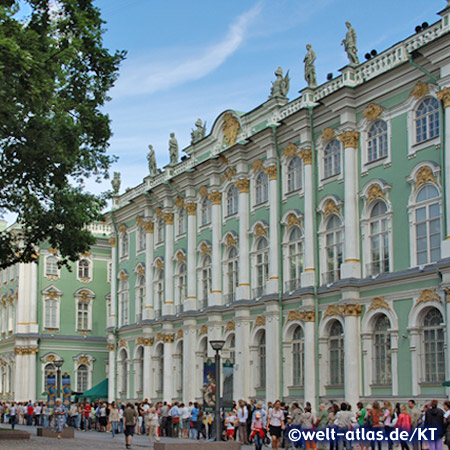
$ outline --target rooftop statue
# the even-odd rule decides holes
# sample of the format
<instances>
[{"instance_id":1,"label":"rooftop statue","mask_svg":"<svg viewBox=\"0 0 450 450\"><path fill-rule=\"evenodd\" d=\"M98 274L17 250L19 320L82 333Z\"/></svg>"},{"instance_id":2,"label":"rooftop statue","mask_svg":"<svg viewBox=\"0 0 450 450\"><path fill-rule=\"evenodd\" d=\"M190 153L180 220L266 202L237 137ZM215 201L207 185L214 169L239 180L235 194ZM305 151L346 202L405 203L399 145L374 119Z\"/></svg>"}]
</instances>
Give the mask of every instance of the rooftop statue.
<instances>
[{"instance_id":1,"label":"rooftop statue","mask_svg":"<svg viewBox=\"0 0 450 450\"><path fill-rule=\"evenodd\" d=\"M176 138L175 137L175 133L170 133L169 146L170 161L170 165L176 165L178 162L178 143Z\"/></svg>"},{"instance_id":2,"label":"rooftop statue","mask_svg":"<svg viewBox=\"0 0 450 450\"><path fill-rule=\"evenodd\" d=\"M121 182L120 173L118 172L114 172L114 175L112 180L111 183L113 190L114 195L118 195L119 193Z\"/></svg>"},{"instance_id":3,"label":"rooftop statue","mask_svg":"<svg viewBox=\"0 0 450 450\"><path fill-rule=\"evenodd\" d=\"M272 84L271 92L269 98L274 98L279 97L286 98L290 86L289 71L287 72L285 77L283 79L283 68L279 67L275 72L276 80Z\"/></svg>"},{"instance_id":4,"label":"rooftop statue","mask_svg":"<svg viewBox=\"0 0 450 450\"><path fill-rule=\"evenodd\" d=\"M194 144L204 138L204 137L206 133L206 122L203 124L201 119L199 118L195 123L196 129L193 129L191 133L191 144Z\"/></svg>"},{"instance_id":5,"label":"rooftop statue","mask_svg":"<svg viewBox=\"0 0 450 450\"><path fill-rule=\"evenodd\" d=\"M148 146L149 150L147 156L149 173L151 177L156 176L158 172L157 168L155 152L151 144Z\"/></svg>"},{"instance_id":6,"label":"rooftop statue","mask_svg":"<svg viewBox=\"0 0 450 450\"><path fill-rule=\"evenodd\" d=\"M344 45L344 47L350 62L350 65L358 65L360 62L357 53L357 48L356 44L357 42L357 38L356 31L352 27L350 22L346 22L346 26L348 30L345 38L340 45Z\"/></svg>"},{"instance_id":7,"label":"rooftop statue","mask_svg":"<svg viewBox=\"0 0 450 450\"><path fill-rule=\"evenodd\" d=\"M309 87L313 88L317 87L317 83L316 72L315 66L316 54L314 50L312 50L311 44L306 44L307 53L304 58L305 70L305 79Z\"/></svg>"}]
</instances>

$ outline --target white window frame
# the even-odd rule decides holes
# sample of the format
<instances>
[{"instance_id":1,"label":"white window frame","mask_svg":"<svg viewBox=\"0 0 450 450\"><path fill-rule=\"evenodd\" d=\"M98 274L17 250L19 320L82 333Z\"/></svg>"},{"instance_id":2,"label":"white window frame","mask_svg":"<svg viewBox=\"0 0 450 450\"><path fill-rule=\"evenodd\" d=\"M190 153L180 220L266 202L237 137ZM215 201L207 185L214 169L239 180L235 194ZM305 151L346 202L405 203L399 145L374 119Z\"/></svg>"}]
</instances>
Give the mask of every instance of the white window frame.
<instances>
[{"instance_id":1,"label":"white window frame","mask_svg":"<svg viewBox=\"0 0 450 450\"><path fill-rule=\"evenodd\" d=\"M304 177L304 169L303 160L297 155L286 159L282 164L282 169L284 172L285 183L284 189L284 193L286 197L296 193L303 193ZM289 167L292 162L298 159L300 163L299 172L300 170L300 186L295 189L289 190Z\"/></svg>"},{"instance_id":2,"label":"white window frame","mask_svg":"<svg viewBox=\"0 0 450 450\"><path fill-rule=\"evenodd\" d=\"M293 225L291 226L286 226L285 229L282 246L285 264L284 265L284 277L285 283L284 290L285 292L294 290L300 287L300 283L301 275L304 269L304 259L305 253L304 238L304 232L303 228L299 225ZM287 289L288 285L297 284L292 282L291 278L290 267L290 246L293 244L290 240L290 235L294 228L298 228L300 230L301 238L298 242L300 242L302 247L302 260L303 264L298 277L298 286L293 289Z\"/></svg>"},{"instance_id":3,"label":"white window frame","mask_svg":"<svg viewBox=\"0 0 450 450\"><path fill-rule=\"evenodd\" d=\"M84 257L81 258L81 259L77 261L77 268L76 266L77 274L77 280L81 282L92 282L93 280L93 262L90 258ZM81 277L80 274L80 263L85 260L88 264L87 277Z\"/></svg>"},{"instance_id":4,"label":"white window frame","mask_svg":"<svg viewBox=\"0 0 450 450\"><path fill-rule=\"evenodd\" d=\"M175 218L176 220L176 237L179 238L186 235L187 231L187 213L183 205L176 210Z\"/></svg>"},{"instance_id":5,"label":"white window frame","mask_svg":"<svg viewBox=\"0 0 450 450\"><path fill-rule=\"evenodd\" d=\"M225 221L231 218L234 218L239 212L239 191L237 187L236 187L234 183L230 182L225 188L224 191L223 212L223 216ZM229 202L228 201L228 194L231 189L234 189L236 193L235 207L235 211L230 214L228 214L229 209L228 206Z\"/></svg>"},{"instance_id":6,"label":"white window frame","mask_svg":"<svg viewBox=\"0 0 450 450\"><path fill-rule=\"evenodd\" d=\"M212 203L211 199L209 199L208 195L206 195L202 198L200 198L200 208L198 208L198 218L199 228L202 229L206 228L210 226L211 226L212 220ZM204 215L205 213L207 221L205 222L203 221Z\"/></svg>"},{"instance_id":7,"label":"white window frame","mask_svg":"<svg viewBox=\"0 0 450 450\"><path fill-rule=\"evenodd\" d=\"M130 249L130 238L128 230L124 231L124 232L120 233L119 239L120 259L126 259L129 257ZM123 243L126 242L126 245Z\"/></svg>"},{"instance_id":8,"label":"white window frame","mask_svg":"<svg viewBox=\"0 0 450 450\"><path fill-rule=\"evenodd\" d=\"M153 306L155 314L158 310L160 315L162 313L162 309L164 304L165 284L165 275L164 268L158 268L155 262L154 284L153 289L154 294L153 299Z\"/></svg>"},{"instance_id":9,"label":"white window frame","mask_svg":"<svg viewBox=\"0 0 450 450\"><path fill-rule=\"evenodd\" d=\"M48 330L48 329L53 330L53 329L58 330L60 329L60 305L61 301L60 296L56 296L52 298L44 294L43 299L44 304L43 313L43 318L44 328ZM47 317L48 301L55 301L55 323L49 323Z\"/></svg>"},{"instance_id":10,"label":"white window frame","mask_svg":"<svg viewBox=\"0 0 450 450\"><path fill-rule=\"evenodd\" d=\"M51 253L45 256L45 277L48 279L59 279L61 276L61 272L60 268L56 265L59 260L58 256L53 253ZM56 266L56 271L52 271L50 273L48 269L49 265L49 262L47 261L51 258L55 258L56 262L55 264ZM5 275L7 275L6 270L4 270L3 274L5 279Z\"/></svg>"},{"instance_id":11,"label":"white window frame","mask_svg":"<svg viewBox=\"0 0 450 450\"><path fill-rule=\"evenodd\" d=\"M158 247L163 245L165 237L165 223L161 216L158 216L155 222L155 247Z\"/></svg>"},{"instance_id":12,"label":"white window frame","mask_svg":"<svg viewBox=\"0 0 450 450\"><path fill-rule=\"evenodd\" d=\"M136 254L139 254L145 252L146 248L146 231L143 227L142 225L138 224L136 227Z\"/></svg>"},{"instance_id":13,"label":"white window frame","mask_svg":"<svg viewBox=\"0 0 450 450\"><path fill-rule=\"evenodd\" d=\"M253 270L252 269L253 274L252 279L253 281L252 286L256 294L256 290L261 291L261 295L265 295L269 278L269 247L270 245L268 237L264 236L258 236L254 241L253 245L253 249L251 253L251 257ZM263 274L263 281L262 286L258 286L258 267L262 266ZM263 249L258 249L259 244L262 240L263 238L267 242L267 246ZM262 254L263 261L260 265L258 262L258 256ZM251 297L255 297L253 293ZM256 297L259 297L257 294Z\"/></svg>"},{"instance_id":14,"label":"white window frame","mask_svg":"<svg viewBox=\"0 0 450 450\"><path fill-rule=\"evenodd\" d=\"M145 302L146 292L146 282L145 275L141 275L137 274L136 278L135 289L135 322L141 322L143 319ZM143 284L139 282L143 280ZM143 294L141 297L141 291Z\"/></svg>"},{"instance_id":15,"label":"white window frame","mask_svg":"<svg viewBox=\"0 0 450 450\"><path fill-rule=\"evenodd\" d=\"M269 197L269 176L265 173L264 169L260 169L262 170L257 171L252 178L252 184L253 188L252 190L252 194L253 199L252 200L253 208L258 208L265 205L268 201ZM258 177L265 177L265 183L258 185ZM257 189L261 189L260 193Z\"/></svg>"},{"instance_id":16,"label":"white window frame","mask_svg":"<svg viewBox=\"0 0 450 450\"><path fill-rule=\"evenodd\" d=\"M129 287L129 283L127 279L123 281L119 281L118 299L119 299L118 303L119 309L119 327L126 326L130 324L130 302ZM124 312L127 312L127 316L124 318Z\"/></svg>"},{"instance_id":17,"label":"white window frame","mask_svg":"<svg viewBox=\"0 0 450 450\"><path fill-rule=\"evenodd\" d=\"M327 216L322 218L321 225L319 231L319 236L320 268L321 284L333 284L331 283L325 283L324 278L328 272L327 257L327 253L326 236L328 233L327 227L328 223L331 219L332 214L336 215L340 219L341 223L340 229L344 235L344 222L343 218L340 214L336 213L332 213ZM342 245L343 247L345 238L343 234ZM335 270L339 270L343 267L341 263L341 268ZM344 259L344 253L342 258Z\"/></svg>"}]
</instances>

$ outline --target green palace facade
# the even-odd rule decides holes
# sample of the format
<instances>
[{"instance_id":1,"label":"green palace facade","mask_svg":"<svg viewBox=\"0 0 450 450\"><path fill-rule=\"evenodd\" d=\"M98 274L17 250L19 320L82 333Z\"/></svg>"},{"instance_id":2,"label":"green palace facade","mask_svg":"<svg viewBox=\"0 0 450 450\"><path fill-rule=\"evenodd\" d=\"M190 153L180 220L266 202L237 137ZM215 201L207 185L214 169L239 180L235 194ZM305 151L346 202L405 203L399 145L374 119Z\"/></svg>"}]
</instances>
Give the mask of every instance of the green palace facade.
<instances>
[{"instance_id":1,"label":"green palace facade","mask_svg":"<svg viewBox=\"0 0 450 450\"><path fill-rule=\"evenodd\" d=\"M111 399L135 398L201 400L203 362L214 355L208 342L216 338L226 341L222 356L234 363L233 398L328 400L389 399L444 397L449 394L441 383L450 378L447 324L450 308L450 84L450 6L445 6L438 21L362 63L353 59L336 77L317 87L313 67L308 65L309 86L291 101L285 95L289 81L278 68L269 100L247 112L228 110L219 115L206 136L200 119L189 146L183 149L186 155L179 163L174 135L169 142L171 163L158 172L150 148L149 175L138 185L119 196L117 188L110 219L112 250L111 304L108 309L109 393Z\"/></svg>"},{"instance_id":2,"label":"green palace facade","mask_svg":"<svg viewBox=\"0 0 450 450\"><path fill-rule=\"evenodd\" d=\"M61 371L70 374L72 391L83 392L106 378L108 354L105 332L106 324L106 307L110 292L109 275L111 250L109 242L110 226L98 222L89 227L96 238L96 244L75 263L70 263L71 271L58 267L58 253L47 245L41 245L36 263L18 264L0 272L0 400L11 400L22 401L46 399L44 380L47 373L57 371L53 361L64 359ZM16 223L7 229L13 232L20 232L20 227Z\"/></svg>"}]
</instances>

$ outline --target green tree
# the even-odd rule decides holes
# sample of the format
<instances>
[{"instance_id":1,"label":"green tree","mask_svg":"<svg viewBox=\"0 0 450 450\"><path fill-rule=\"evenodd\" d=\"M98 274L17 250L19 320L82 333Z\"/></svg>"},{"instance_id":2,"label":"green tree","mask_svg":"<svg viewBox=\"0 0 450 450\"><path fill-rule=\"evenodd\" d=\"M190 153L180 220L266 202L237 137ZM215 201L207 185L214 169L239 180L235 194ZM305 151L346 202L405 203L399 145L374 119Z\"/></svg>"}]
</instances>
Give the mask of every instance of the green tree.
<instances>
[{"instance_id":1,"label":"green tree","mask_svg":"<svg viewBox=\"0 0 450 450\"><path fill-rule=\"evenodd\" d=\"M60 251L63 262L74 260L95 242L85 226L101 217L101 211L105 203L105 195L95 196L85 191L83 184L86 178L93 177L98 181L108 177L108 170L114 158L106 154L111 133L110 118L100 109L109 99L107 94L117 78L119 65L126 55L123 51L109 52L102 44L103 24L99 9L93 6L93 0L0 0L0 208L15 214L21 226L20 243L16 235L6 232L0 233L0 269L19 262L29 262L34 259L36 246L45 241Z\"/></svg>"}]
</instances>

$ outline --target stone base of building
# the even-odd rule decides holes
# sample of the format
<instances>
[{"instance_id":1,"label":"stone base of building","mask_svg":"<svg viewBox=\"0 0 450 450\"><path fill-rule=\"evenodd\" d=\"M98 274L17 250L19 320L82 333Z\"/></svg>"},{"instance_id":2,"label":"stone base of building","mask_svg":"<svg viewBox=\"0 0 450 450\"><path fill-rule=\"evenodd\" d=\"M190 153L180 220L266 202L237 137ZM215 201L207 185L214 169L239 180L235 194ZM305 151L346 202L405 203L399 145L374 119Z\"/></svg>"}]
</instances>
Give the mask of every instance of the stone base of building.
<instances>
[{"instance_id":1,"label":"stone base of building","mask_svg":"<svg viewBox=\"0 0 450 450\"><path fill-rule=\"evenodd\" d=\"M194 442L190 442L154 443L154 450L198 450L198 445L200 445L202 450L219 450L223 449L232 450L240 450L242 445L238 442L218 442L200 441Z\"/></svg>"},{"instance_id":2,"label":"stone base of building","mask_svg":"<svg viewBox=\"0 0 450 450\"><path fill-rule=\"evenodd\" d=\"M49 437L56 438L58 433L54 432L54 428L46 428L41 427L37 428L37 436L42 437ZM61 438L74 438L74 429L72 428L64 428L61 434Z\"/></svg>"},{"instance_id":3,"label":"stone base of building","mask_svg":"<svg viewBox=\"0 0 450 450\"><path fill-rule=\"evenodd\" d=\"M23 440L30 439L30 433L26 431L18 430L7 430L3 429L5 430L0 430L0 441L3 440Z\"/></svg>"}]
</instances>

